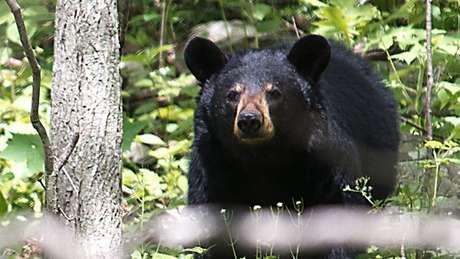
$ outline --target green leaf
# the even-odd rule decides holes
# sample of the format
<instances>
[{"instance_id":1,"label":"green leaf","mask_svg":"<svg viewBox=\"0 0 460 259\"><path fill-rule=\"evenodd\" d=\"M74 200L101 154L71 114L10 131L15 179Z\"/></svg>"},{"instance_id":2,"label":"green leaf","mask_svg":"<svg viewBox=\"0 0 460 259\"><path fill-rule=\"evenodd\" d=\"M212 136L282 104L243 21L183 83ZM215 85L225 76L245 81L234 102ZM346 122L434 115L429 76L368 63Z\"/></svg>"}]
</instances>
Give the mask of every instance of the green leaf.
<instances>
[{"instance_id":1,"label":"green leaf","mask_svg":"<svg viewBox=\"0 0 460 259\"><path fill-rule=\"evenodd\" d=\"M166 146L166 143L159 137L153 134L144 134L136 137L136 140L142 143L150 145Z\"/></svg>"},{"instance_id":2,"label":"green leaf","mask_svg":"<svg viewBox=\"0 0 460 259\"><path fill-rule=\"evenodd\" d=\"M155 197L156 198L160 197L163 193L163 191L166 187L166 186L163 182L162 178L159 175L152 171L145 169L140 169L139 172L142 173L142 182L146 191L151 195Z\"/></svg>"},{"instance_id":3,"label":"green leaf","mask_svg":"<svg viewBox=\"0 0 460 259\"><path fill-rule=\"evenodd\" d=\"M169 149L164 147L161 147L150 152L148 153L157 159L167 158L169 157L171 152L170 151Z\"/></svg>"},{"instance_id":4,"label":"green leaf","mask_svg":"<svg viewBox=\"0 0 460 259\"><path fill-rule=\"evenodd\" d=\"M371 5L367 4L356 6L356 1L352 1L332 0L329 5L322 6L313 12L320 20L314 23L317 27L314 31L314 33L326 35L326 36L338 38L346 43L350 48L354 37L363 33L368 26L370 21L381 16L378 9Z\"/></svg>"},{"instance_id":5,"label":"green leaf","mask_svg":"<svg viewBox=\"0 0 460 259\"><path fill-rule=\"evenodd\" d=\"M186 154L188 151L190 147L191 143L189 140L183 140L179 141L170 141L169 146L170 151L169 151L171 155L182 154Z\"/></svg>"},{"instance_id":6,"label":"green leaf","mask_svg":"<svg viewBox=\"0 0 460 259\"><path fill-rule=\"evenodd\" d=\"M122 182L124 186L130 186L130 187L137 183L138 181L137 175L132 171L128 169L124 169L122 172Z\"/></svg>"},{"instance_id":7,"label":"green leaf","mask_svg":"<svg viewBox=\"0 0 460 259\"><path fill-rule=\"evenodd\" d=\"M437 87L445 89L452 94L455 95L460 92L460 84L452 83L444 81L440 81L442 82L438 83Z\"/></svg>"},{"instance_id":8,"label":"green leaf","mask_svg":"<svg viewBox=\"0 0 460 259\"><path fill-rule=\"evenodd\" d=\"M277 17L274 17L276 18L257 23L256 27L258 32L273 32L279 29L281 24L281 18Z\"/></svg>"},{"instance_id":9,"label":"green leaf","mask_svg":"<svg viewBox=\"0 0 460 259\"><path fill-rule=\"evenodd\" d=\"M172 48L174 46L169 44L167 45L166 45L150 48L145 49L135 54L129 54L125 55L122 57L122 61L125 62L130 61L143 63L145 65L150 65L158 56L160 52L166 51ZM138 38L140 37L139 35Z\"/></svg>"},{"instance_id":10,"label":"green leaf","mask_svg":"<svg viewBox=\"0 0 460 259\"><path fill-rule=\"evenodd\" d=\"M183 172L187 172L189 167L190 161L188 158L184 157L182 158L181 158L178 164L178 166Z\"/></svg>"},{"instance_id":11,"label":"green leaf","mask_svg":"<svg viewBox=\"0 0 460 259\"><path fill-rule=\"evenodd\" d=\"M1 191L0 192L0 217L4 215L8 212L8 204L6 200Z\"/></svg>"},{"instance_id":12,"label":"green leaf","mask_svg":"<svg viewBox=\"0 0 460 259\"><path fill-rule=\"evenodd\" d=\"M442 109L448 104L451 99L451 94L450 94L444 89L439 89L439 91L437 91L436 98L437 96L437 100L439 103L440 109Z\"/></svg>"},{"instance_id":13,"label":"green leaf","mask_svg":"<svg viewBox=\"0 0 460 259\"><path fill-rule=\"evenodd\" d=\"M0 64L2 64L6 63L8 59L12 56L12 49L7 47L3 47L1 48L0 49Z\"/></svg>"},{"instance_id":14,"label":"green leaf","mask_svg":"<svg viewBox=\"0 0 460 259\"><path fill-rule=\"evenodd\" d=\"M254 5L252 15L255 20L262 21L271 11L271 7L265 4L259 3L258 3Z\"/></svg>"},{"instance_id":15,"label":"green leaf","mask_svg":"<svg viewBox=\"0 0 460 259\"><path fill-rule=\"evenodd\" d=\"M164 107L157 109L158 114L161 119L172 121L186 120L187 119L193 117L193 109L184 109L176 105L169 105L171 106Z\"/></svg>"},{"instance_id":16,"label":"green leaf","mask_svg":"<svg viewBox=\"0 0 460 259\"><path fill-rule=\"evenodd\" d=\"M154 86L152 80L151 80L147 78L143 78L134 83L135 88L136 87L145 88L150 88Z\"/></svg>"},{"instance_id":17,"label":"green leaf","mask_svg":"<svg viewBox=\"0 0 460 259\"><path fill-rule=\"evenodd\" d=\"M457 55L460 48L460 33L452 33L454 34L444 35L443 36L439 42L437 42L436 47L449 55Z\"/></svg>"},{"instance_id":18,"label":"green leaf","mask_svg":"<svg viewBox=\"0 0 460 259\"><path fill-rule=\"evenodd\" d=\"M132 142L138 133L142 131L147 125L147 122L134 120L124 117L123 120L123 133L122 150L124 151L129 150Z\"/></svg>"},{"instance_id":19,"label":"green leaf","mask_svg":"<svg viewBox=\"0 0 460 259\"><path fill-rule=\"evenodd\" d=\"M451 131L450 136L452 138L458 138L456 137L460 136L460 118L458 117L452 116L448 116L444 118L444 120L454 126L453 130Z\"/></svg>"},{"instance_id":20,"label":"green leaf","mask_svg":"<svg viewBox=\"0 0 460 259\"><path fill-rule=\"evenodd\" d=\"M30 7L26 7L23 12L26 21L38 22L43 21L49 21L53 20L53 14L49 12L45 6L37 5L35 5Z\"/></svg>"},{"instance_id":21,"label":"green leaf","mask_svg":"<svg viewBox=\"0 0 460 259\"><path fill-rule=\"evenodd\" d=\"M15 23L9 23L6 29L6 35L7 39L15 43L20 44L21 44L20 42L19 35L17 31L17 28Z\"/></svg>"},{"instance_id":22,"label":"green leaf","mask_svg":"<svg viewBox=\"0 0 460 259\"><path fill-rule=\"evenodd\" d=\"M148 102L144 103L137 108L136 109L134 112L134 115L138 115L148 113L152 111L156 108L156 106L154 102Z\"/></svg>"},{"instance_id":23,"label":"green leaf","mask_svg":"<svg viewBox=\"0 0 460 259\"><path fill-rule=\"evenodd\" d=\"M186 176L183 175L179 176L179 177L177 181L177 185L185 194L188 190L188 181Z\"/></svg>"},{"instance_id":24,"label":"green leaf","mask_svg":"<svg viewBox=\"0 0 460 259\"><path fill-rule=\"evenodd\" d=\"M448 116L444 118L445 120L446 121L456 127L460 126L460 118L458 117L450 116Z\"/></svg>"},{"instance_id":25,"label":"green leaf","mask_svg":"<svg viewBox=\"0 0 460 259\"><path fill-rule=\"evenodd\" d=\"M446 158L450 163L454 163L455 164L460 165L460 159L452 158Z\"/></svg>"},{"instance_id":26,"label":"green leaf","mask_svg":"<svg viewBox=\"0 0 460 259\"><path fill-rule=\"evenodd\" d=\"M13 16L10 11L9 7L7 6L6 1L0 1L0 25L1 25L8 22L13 22L14 20Z\"/></svg>"},{"instance_id":27,"label":"green leaf","mask_svg":"<svg viewBox=\"0 0 460 259\"><path fill-rule=\"evenodd\" d=\"M32 174L43 171L44 169L44 157L42 144L40 139L38 135L14 134L13 133L13 137L7 142L7 146L4 150L0 152L0 157L11 161L18 164L23 163L26 165L26 172L14 172L17 173L25 173L29 176Z\"/></svg>"},{"instance_id":28,"label":"green leaf","mask_svg":"<svg viewBox=\"0 0 460 259\"><path fill-rule=\"evenodd\" d=\"M19 35L16 24L14 23L10 23L7 27L6 31L6 35L7 39L19 45L21 45L21 41L20 40ZM31 23L27 21L24 22L26 27L27 35L29 39L34 35L37 30L37 24L35 23Z\"/></svg>"},{"instance_id":29,"label":"green leaf","mask_svg":"<svg viewBox=\"0 0 460 259\"><path fill-rule=\"evenodd\" d=\"M169 133L171 133L175 131L179 128L178 124L174 123L168 123L166 126L166 131Z\"/></svg>"},{"instance_id":30,"label":"green leaf","mask_svg":"<svg viewBox=\"0 0 460 259\"><path fill-rule=\"evenodd\" d=\"M161 17L158 13L154 12L150 12L148 13L147 13L142 16L144 21L147 22L154 20L157 20L161 18Z\"/></svg>"},{"instance_id":31,"label":"green leaf","mask_svg":"<svg viewBox=\"0 0 460 259\"><path fill-rule=\"evenodd\" d=\"M354 29L353 24L349 24L350 20L346 16L343 10L337 7L333 6L327 6L315 12L315 13L321 20L315 23L314 23L319 29L314 33L333 35L337 33L344 35L345 39L347 39L349 45L352 42L349 42L353 34L358 34Z\"/></svg>"},{"instance_id":32,"label":"green leaf","mask_svg":"<svg viewBox=\"0 0 460 259\"><path fill-rule=\"evenodd\" d=\"M396 59L403 61L407 64L410 65L411 62L416 59L418 54L416 52L412 51L408 51L393 55L392 54L391 58Z\"/></svg>"}]
</instances>

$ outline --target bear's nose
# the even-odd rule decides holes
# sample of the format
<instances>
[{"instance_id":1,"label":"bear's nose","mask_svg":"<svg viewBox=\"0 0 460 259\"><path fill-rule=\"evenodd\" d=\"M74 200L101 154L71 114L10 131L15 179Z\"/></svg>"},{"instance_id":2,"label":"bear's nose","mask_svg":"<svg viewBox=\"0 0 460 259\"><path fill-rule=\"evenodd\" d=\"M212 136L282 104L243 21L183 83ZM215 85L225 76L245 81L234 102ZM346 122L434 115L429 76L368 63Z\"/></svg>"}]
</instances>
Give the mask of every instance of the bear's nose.
<instances>
[{"instance_id":1,"label":"bear's nose","mask_svg":"<svg viewBox=\"0 0 460 259\"><path fill-rule=\"evenodd\" d=\"M258 132L260 128L262 123L261 120L261 114L255 111L248 111L246 112L241 112L238 118L237 125L240 131L246 135L253 135Z\"/></svg>"}]
</instances>

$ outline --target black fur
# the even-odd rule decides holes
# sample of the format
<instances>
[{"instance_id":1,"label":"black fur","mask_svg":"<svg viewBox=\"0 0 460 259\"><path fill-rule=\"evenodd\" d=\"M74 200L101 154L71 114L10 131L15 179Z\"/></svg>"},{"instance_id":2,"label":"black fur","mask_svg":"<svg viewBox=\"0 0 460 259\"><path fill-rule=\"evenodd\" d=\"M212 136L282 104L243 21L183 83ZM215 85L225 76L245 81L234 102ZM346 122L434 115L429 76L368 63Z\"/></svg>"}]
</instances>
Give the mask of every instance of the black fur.
<instances>
[{"instance_id":1,"label":"black fur","mask_svg":"<svg viewBox=\"0 0 460 259\"><path fill-rule=\"evenodd\" d=\"M373 189L373 196L377 199L383 199L391 193L395 181L399 136L397 109L391 94L363 60L336 44L329 45L321 36L307 36L291 46L269 49L249 50L232 55L224 55L213 47L208 52L201 47L201 57L196 56L196 47L188 46L185 51L186 61L191 71L201 71L197 75L202 87L198 101L194 125L195 137L192 150L189 177L189 204L211 203L226 208L237 206L247 208L254 205L273 206L279 201L288 206L301 199L306 207L327 204L363 204L363 199L359 195L341 191L347 185L352 185L355 178L369 175ZM235 114L225 101L226 92L235 82L258 88L266 81L275 83L282 90L284 97L282 105L270 108L270 116L275 127L275 136L268 142L256 145L241 145L230 131ZM343 258L335 255L337 250L332 250L327 258ZM217 66L209 68L213 61ZM218 56L207 57L207 53Z\"/></svg>"}]
</instances>

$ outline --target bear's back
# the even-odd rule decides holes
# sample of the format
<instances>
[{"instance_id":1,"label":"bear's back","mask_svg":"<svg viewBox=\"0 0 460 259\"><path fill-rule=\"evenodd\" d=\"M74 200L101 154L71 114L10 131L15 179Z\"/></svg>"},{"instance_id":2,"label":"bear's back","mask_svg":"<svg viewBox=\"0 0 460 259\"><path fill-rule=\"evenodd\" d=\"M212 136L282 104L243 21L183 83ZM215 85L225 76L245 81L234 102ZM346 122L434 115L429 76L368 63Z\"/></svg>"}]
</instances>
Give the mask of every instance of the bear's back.
<instances>
[{"instance_id":1,"label":"bear's back","mask_svg":"<svg viewBox=\"0 0 460 259\"><path fill-rule=\"evenodd\" d=\"M377 149L384 149L397 150L399 143L399 127L397 117L397 108L391 93L385 86L380 79L373 71L367 62L339 45L332 44L331 60L322 77L320 84L320 90L324 99L327 112L331 119L335 122L354 140L361 144Z\"/></svg>"}]
</instances>

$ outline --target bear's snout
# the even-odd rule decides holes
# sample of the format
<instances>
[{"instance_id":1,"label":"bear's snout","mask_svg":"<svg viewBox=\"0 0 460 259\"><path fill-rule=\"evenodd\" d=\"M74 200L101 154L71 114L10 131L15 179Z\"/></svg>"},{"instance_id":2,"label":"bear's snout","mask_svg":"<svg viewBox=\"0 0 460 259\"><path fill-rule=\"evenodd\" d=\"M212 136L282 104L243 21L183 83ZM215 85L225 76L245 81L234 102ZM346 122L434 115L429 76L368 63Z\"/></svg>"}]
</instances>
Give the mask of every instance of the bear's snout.
<instances>
[{"instance_id":1,"label":"bear's snout","mask_svg":"<svg viewBox=\"0 0 460 259\"><path fill-rule=\"evenodd\" d=\"M250 110L252 111L244 111L239 114L237 124L238 128L245 136L249 137L257 135L257 134L261 127L262 123L262 117L259 111Z\"/></svg>"},{"instance_id":2,"label":"bear's snout","mask_svg":"<svg viewBox=\"0 0 460 259\"><path fill-rule=\"evenodd\" d=\"M233 134L240 143L247 144L257 144L268 141L274 136L274 129L270 115L268 103L266 99L267 90L271 84L266 83L259 87L253 87L251 88L242 84L237 84L234 89L240 90L240 95L237 107L235 109L235 114L233 126Z\"/></svg>"}]
</instances>

